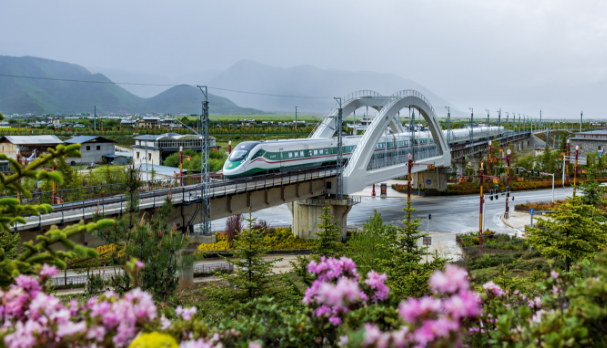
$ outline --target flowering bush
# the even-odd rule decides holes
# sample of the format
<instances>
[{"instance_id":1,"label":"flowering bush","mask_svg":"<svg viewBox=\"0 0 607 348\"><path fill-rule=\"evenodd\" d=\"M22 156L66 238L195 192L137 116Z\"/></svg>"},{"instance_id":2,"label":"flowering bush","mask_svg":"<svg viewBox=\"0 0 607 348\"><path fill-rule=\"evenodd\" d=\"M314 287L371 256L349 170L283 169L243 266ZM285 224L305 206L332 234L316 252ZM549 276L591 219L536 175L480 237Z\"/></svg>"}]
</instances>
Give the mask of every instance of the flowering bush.
<instances>
[{"instance_id":1,"label":"flowering bush","mask_svg":"<svg viewBox=\"0 0 607 348\"><path fill-rule=\"evenodd\" d=\"M493 282L486 283L475 292L471 289L467 272L453 265L446 265L445 271L434 271L429 281L432 295L400 301L387 289L385 275L370 270L364 279L357 273L356 264L349 258L322 258L319 262L311 261L307 269L316 279L306 291L302 308L276 306L271 298L264 297L242 304L236 304L227 308L225 318L213 328L207 326L195 307L178 306L174 309L159 310L149 294L137 288L120 296L110 290L83 303L73 300L65 304L47 292L46 283L58 270L53 266L43 265L37 277L22 275L0 295L0 345L11 348L40 347L135 347L229 348L336 346L349 347L414 347L502 346L515 347L540 346L605 346L607 333L603 325L607 318L603 303L607 295L607 254L603 253L592 263L588 261L574 267L571 273L558 273L553 270L547 279L525 294L504 289ZM132 261L132 270L142 269L143 264Z\"/></svg>"},{"instance_id":2,"label":"flowering bush","mask_svg":"<svg viewBox=\"0 0 607 348\"><path fill-rule=\"evenodd\" d=\"M404 323L402 326L386 332L381 331L376 325L367 323L359 335L351 335L353 339L362 337L361 345L365 347L424 347L461 346L464 339L464 329L476 318L481 314L481 298L476 294L469 290L470 286L467 277L467 272L453 265L447 265L445 272L437 271L430 277L430 286L435 296L425 296L419 299L411 297L399 305L399 315ZM351 341L349 337L343 341Z\"/></svg>"}]
</instances>

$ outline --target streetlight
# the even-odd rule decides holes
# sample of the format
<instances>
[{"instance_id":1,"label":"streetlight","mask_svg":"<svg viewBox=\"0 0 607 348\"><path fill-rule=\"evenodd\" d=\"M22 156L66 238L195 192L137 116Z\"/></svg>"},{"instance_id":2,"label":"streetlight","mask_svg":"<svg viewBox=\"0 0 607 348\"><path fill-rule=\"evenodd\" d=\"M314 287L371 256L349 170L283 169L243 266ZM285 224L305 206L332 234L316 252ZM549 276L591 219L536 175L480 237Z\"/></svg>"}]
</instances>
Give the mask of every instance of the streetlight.
<instances>
[{"instance_id":1,"label":"streetlight","mask_svg":"<svg viewBox=\"0 0 607 348\"><path fill-rule=\"evenodd\" d=\"M509 185L509 179L510 159L511 151L509 148L507 151L507 175L506 180L507 178L506 185L506 205L505 218L508 219L509 211L508 200L509 202L509 190L510 192Z\"/></svg>"},{"instance_id":2,"label":"streetlight","mask_svg":"<svg viewBox=\"0 0 607 348\"><path fill-rule=\"evenodd\" d=\"M575 198L576 190L576 179L577 173L578 161L579 145L576 145L575 157L574 176L574 182L573 195Z\"/></svg>"}]
</instances>

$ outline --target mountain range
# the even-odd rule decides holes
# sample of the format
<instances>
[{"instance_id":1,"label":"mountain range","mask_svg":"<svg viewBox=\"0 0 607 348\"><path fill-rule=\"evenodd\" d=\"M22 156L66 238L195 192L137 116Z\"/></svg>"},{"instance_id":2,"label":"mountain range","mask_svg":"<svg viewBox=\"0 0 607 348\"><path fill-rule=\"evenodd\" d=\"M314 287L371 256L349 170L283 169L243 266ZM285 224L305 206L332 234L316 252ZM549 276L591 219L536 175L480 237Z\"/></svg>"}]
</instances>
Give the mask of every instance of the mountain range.
<instances>
[{"instance_id":1,"label":"mountain range","mask_svg":"<svg viewBox=\"0 0 607 348\"><path fill-rule=\"evenodd\" d=\"M134 113L188 113L199 114L201 109L202 94L196 87L185 85L174 86L150 98L142 98L115 84L103 74L93 74L83 67L78 65L35 57L22 57L0 56L0 76L0 95L0 112L8 114L14 113L53 114L69 114L93 111L93 107L97 106L97 112ZM243 108L226 98L210 94L209 99L211 114L254 114L262 111L250 108ZM42 77L46 79L36 79L12 77L10 75ZM73 81L93 81L98 83L86 83ZM54 80L52 79L73 80L69 81Z\"/></svg>"},{"instance_id":2,"label":"mountain range","mask_svg":"<svg viewBox=\"0 0 607 348\"><path fill-rule=\"evenodd\" d=\"M148 74L134 74L130 72L99 68L89 68L93 71L102 72L112 79L118 81L132 82L153 80L174 83L183 83L207 85L213 93L230 99L239 105L275 112L293 112L296 105L300 112L326 113L336 105L332 97L343 97L352 92L359 90L373 90L379 93L389 95L403 89L414 89L425 95L436 109L449 105L454 111L454 116L460 113L455 107L420 84L393 74L384 74L372 72L357 72L323 69L307 65L285 68L275 67L249 60L241 60L225 70L206 70L190 74L185 74L174 79ZM142 89L136 86L124 86L130 91L142 96L148 96L153 91L149 88ZM240 93L227 91L224 89L243 91L253 93ZM161 92L161 87L155 92ZM281 96L268 96L268 94Z\"/></svg>"}]
</instances>

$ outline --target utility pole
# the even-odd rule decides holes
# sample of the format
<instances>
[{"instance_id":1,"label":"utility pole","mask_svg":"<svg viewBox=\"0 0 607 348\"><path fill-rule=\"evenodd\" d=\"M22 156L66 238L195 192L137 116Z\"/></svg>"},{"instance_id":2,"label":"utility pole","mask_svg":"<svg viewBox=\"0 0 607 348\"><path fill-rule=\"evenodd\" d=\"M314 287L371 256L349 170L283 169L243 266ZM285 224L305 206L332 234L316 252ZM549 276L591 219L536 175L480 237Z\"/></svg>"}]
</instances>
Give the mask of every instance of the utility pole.
<instances>
[{"instance_id":1,"label":"utility pole","mask_svg":"<svg viewBox=\"0 0 607 348\"><path fill-rule=\"evenodd\" d=\"M410 125L411 135L411 150L413 158L414 160L415 156L415 117L414 110L416 109L411 109Z\"/></svg>"},{"instance_id":2,"label":"utility pole","mask_svg":"<svg viewBox=\"0 0 607 348\"><path fill-rule=\"evenodd\" d=\"M338 139L337 144L338 149L337 168L337 199L342 201L343 197L343 179L342 175L343 157L342 134L342 99L338 97L334 98L338 103L339 107L337 116L336 125L338 135L337 136Z\"/></svg>"},{"instance_id":3,"label":"utility pole","mask_svg":"<svg viewBox=\"0 0 607 348\"><path fill-rule=\"evenodd\" d=\"M97 118L96 109L96 104L94 107L94 129L96 132L96 116Z\"/></svg>"},{"instance_id":4,"label":"utility pole","mask_svg":"<svg viewBox=\"0 0 607 348\"><path fill-rule=\"evenodd\" d=\"M509 215L509 208L508 204L509 198L509 190L510 192L509 183L509 176L510 164L510 160L511 150L507 148L507 171L506 182L507 180L506 187L506 205L505 218L508 219Z\"/></svg>"},{"instance_id":5,"label":"utility pole","mask_svg":"<svg viewBox=\"0 0 607 348\"><path fill-rule=\"evenodd\" d=\"M297 130L297 106L295 106L295 130Z\"/></svg>"},{"instance_id":6,"label":"utility pole","mask_svg":"<svg viewBox=\"0 0 607 348\"><path fill-rule=\"evenodd\" d=\"M201 168L201 190L200 194L202 234L207 235L211 235L211 215L210 196L209 191L210 187L209 166L209 114L208 91L207 86L198 86L203 95L204 99L202 102L202 110L200 120L200 134L202 139Z\"/></svg>"},{"instance_id":7,"label":"utility pole","mask_svg":"<svg viewBox=\"0 0 607 348\"><path fill-rule=\"evenodd\" d=\"M583 111L582 110L580 117L580 132L582 132L583 115Z\"/></svg>"},{"instance_id":8,"label":"utility pole","mask_svg":"<svg viewBox=\"0 0 607 348\"><path fill-rule=\"evenodd\" d=\"M576 179L578 167L578 161L579 145L576 145L575 156L574 174L574 178L573 187L574 185L573 192L573 196L575 199L576 189Z\"/></svg>"},{"instance_id":9,"label":"utility pole","mask_svg":"<svg viewBox=\"0 0 607 348\"><path fill-rule=\"evenodd\" d=\"M490 120L490 110L488 109L486 109L487 115L487 126L489 126Z\"/></svg>"},{"instance_id":10,"label":"utility pole","mask_svg":"<svg viewBox=\"0 0 607 348\"><path fill-rule=\"evenodd\" d=\"M540 129L543 125L542 120L542 111L540 108L540 118L539 123Z\"/></svg>"},{"instance_id":11,"label":"utility pole","mask_svg":"<svg viewBox=\"0 0 607 348\"><path fill-rule=\"evenodd\" d=\"M472 162L472 160L474 156L474 152L473 143L474 145L473 138L473 108L469 108L471 112L470 125L470 137L471 151L471 155L470 159Z\"/></svg>"},{"instance_id":12,"label":"utility pole","mask_svg":"<svg viewBox=\"0 0 607 348\"><path fill-rule=\"evenodd\" d=\"M447 116L447 142L449 145L450 139L451 128L450 115L450 108L449 106L445 106L445 109L446 107L448 113Z\"/></svg>"},{"instance_id":13,"label":"utility pole","mask_svg":"<svg viewBox=\"0 0 607 348\"><path fill-rule=\"evenodd\" d=\"M501 128L501 107L498 111L498 131L500 126Z\"/></svg>"}]
</instances>

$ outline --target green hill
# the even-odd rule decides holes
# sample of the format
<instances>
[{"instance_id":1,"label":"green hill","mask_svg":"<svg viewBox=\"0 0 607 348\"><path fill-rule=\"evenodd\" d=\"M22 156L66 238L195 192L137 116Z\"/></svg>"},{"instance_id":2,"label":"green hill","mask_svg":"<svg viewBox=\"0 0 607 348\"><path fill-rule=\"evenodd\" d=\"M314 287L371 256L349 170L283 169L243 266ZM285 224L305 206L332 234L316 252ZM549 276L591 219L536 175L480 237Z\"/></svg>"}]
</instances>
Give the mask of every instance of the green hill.
<instances>
[{"instance_id":1,"label":"green hill","mask_svg":"<svg viewBox=\"0 0 607 348\"><path fill-rule=\"evenodd\" d=\"M7 114L17 113L52 114L67 114L91 112L95 104L98 112L131 113L145 112L152 113L200 113L201 109L202 93L195 87L184 85L173 87L151 98L140 98L117 85L101 83L88 83L21 78L0 76L0 112ZM86 69L78 65L33 57L20 57L0 56L0 74L106 82L112 82L102 74L92 74ZM226 98L209 95L209 109L212 114L259 114L259 110L248 108L242 108Z\"/></svg>"}]
</instances>

